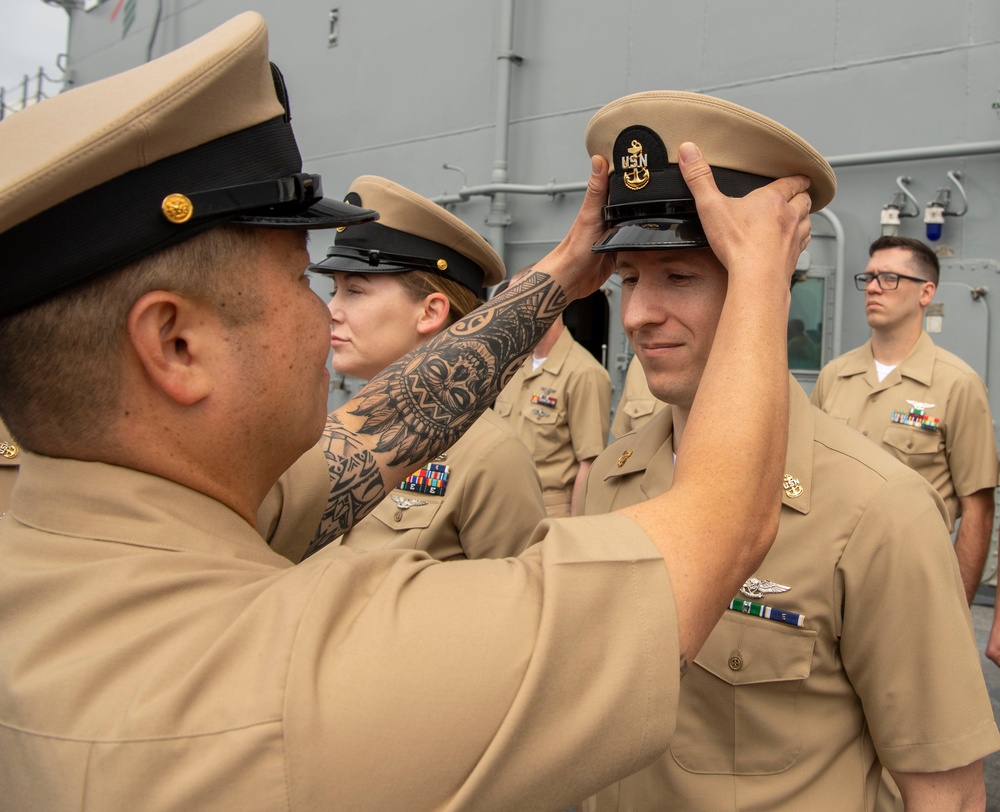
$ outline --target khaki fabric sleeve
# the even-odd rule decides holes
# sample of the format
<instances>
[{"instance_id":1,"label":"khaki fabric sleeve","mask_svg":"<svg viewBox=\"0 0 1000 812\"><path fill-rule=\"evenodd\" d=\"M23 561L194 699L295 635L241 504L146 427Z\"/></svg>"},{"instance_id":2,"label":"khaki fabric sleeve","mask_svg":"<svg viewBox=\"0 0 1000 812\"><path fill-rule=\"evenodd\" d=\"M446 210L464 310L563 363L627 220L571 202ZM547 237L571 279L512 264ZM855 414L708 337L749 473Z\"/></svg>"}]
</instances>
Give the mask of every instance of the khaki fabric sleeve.
<instances>
[{"instance_id":1,"label":"khaki fabric sleeve","mask_svg":"<svg viewBox=\"0 0 1000 812\"><path fill-rule=\"evenodd\" d=\"M595 457L607 446L610 427L611 382L608 373L598 365L584 367L567 385L567 418L573 450L577 460L583 460Z\"/></svg>"},{"instance_id":2,"label":"khaki fabric sleeve","mask_svg":"<svg viewBox=\"0 0 1000 812\"><path fill-rule=\"evenodd\" d=\"M497 440L482 449L482 457L470 472L461 495L458 517L458 532L462 546L468 558L498 558L518 555L528 547L536 526L546 515L537 470L527 449L514 433L497 434Z\"/></svg>"},{"instance_id":3,"label":"khaki fabric sleeve","mask_svg":"<svg viewBox=\"0 0 1000 812\"><path fill-rule=\"evenodd\" d=\"M611 432L615 439L619 438L630 431L629 418L625 410L627 403L624 392L615 411L615 416L611 426Z\"/></svg>"},{"instance_id":4,"label":"khaki fabric sleeve","mask_svg":"<svg viewBox=\"0 0 1000 812\"><path fill-rule=\"evenodd\" d=\"M964 376L956 385L949 406L949 423L945 446L949 469L957 497L965 497L985 488L995 487L998 479L998 458L996 441L986 387L978 376Z\"/></svg>"},{"instance_id":5,"label":"khaki fabric sleeve","mask_svg":"<svg viewBox=\"0 0 1000 812\"><path fill-rule=\"evenodd\" d=\"M862 702L874 743L885 768L907 772L932 772L963 766L999 748L1000 740L983 678L971 620L945 521L945 511L939 497L922 478L908 471L888 480L859 520L853 536L881 540L872 544L848 544L837 571L837 587L842 590L843 626L839 631L844 666Z\"/></svg>"},{"instance_id":6,"label":"khaki fabric sleeve","mask_svg":"<svg viewBox=\"0 0 1000 812\"><path fill-rule=\"evenodd\" d=\"M258 511L257 529L274 551L295 563L299 562L316 533L329 499L330 489L330 476L326 457L320 445L316 445L297 460L270 490Z\"/></svg>"},{"instance_id":7,"label":"khaki fabric sleeve","mask_svg":"<svg viewBox=\"0 0 1000 812\"><path fill-rule=\"evenodd\" d=\"M419 554L360 553L349 568L331 565L346 549L322 551L302 566L322 566L327 557L333 560L316 580L297 634L286 688L287 754L292 808L322 808L333 796L344 809L563 809L603 786L646 765L665 750L675 723L679 679L676 617L669 580L661 556L635 524L619 515L547 520L538 526L537 543L516 559L436 562ZM379 780L391 768L394 781Z\"/></svg>"},{"instance_id":8,"label":"khaki fabric sleeve","mask_svg":"<svg viewBox=\"0 0 1000 812\"><path fill-rule=\"evenodd\" d=\"M827 364L820 372L812 390L810 396L810 402L819 409L826 411L823 407L824 394L828 377L832 373L830 364Z\"/></svg>"}]
</instances>

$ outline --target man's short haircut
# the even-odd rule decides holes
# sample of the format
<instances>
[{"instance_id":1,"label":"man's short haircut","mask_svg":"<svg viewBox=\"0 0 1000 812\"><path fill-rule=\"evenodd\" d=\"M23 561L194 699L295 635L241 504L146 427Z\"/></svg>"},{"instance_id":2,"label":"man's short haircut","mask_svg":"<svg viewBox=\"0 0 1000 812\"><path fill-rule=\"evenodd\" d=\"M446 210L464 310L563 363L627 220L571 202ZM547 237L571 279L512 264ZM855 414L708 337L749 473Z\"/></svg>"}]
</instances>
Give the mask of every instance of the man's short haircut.
<instances>
[{"instance_id":1,"label":"man's short haircut","mask_svg":"<svg viewBox=\"0 0 1000 812\"><path fill-rule=\"evenodd\" d=\"M877 251L895 248L900 248L909 251L911 256L910 266L920 275L937 285L940 277L940 266L938 258L931 248L921 241L913 238L894 236L882 236L872 242L869 248L869 256L873 256Z\"/></svg>"},{"instance_id":2,"label":"man's short haircut","mask_svg":"<svg viewBox=\"0 0 1000 812\"><path fill-rule=\"evenodd\" d=\"M262 301L256 289L255 269L262 231L251 227L227 225L218 227L5 318L0 318L0 378L5 382L0 393L0 414L17 441L36 453L61 456L71 447L79 457L89 445L96 449L108 439L121 402L122 364L128 314L136 301L149 291L164 290L213 304L221 322L230 329L250 324L263 317Z\"/></svg>"}]
</instances>

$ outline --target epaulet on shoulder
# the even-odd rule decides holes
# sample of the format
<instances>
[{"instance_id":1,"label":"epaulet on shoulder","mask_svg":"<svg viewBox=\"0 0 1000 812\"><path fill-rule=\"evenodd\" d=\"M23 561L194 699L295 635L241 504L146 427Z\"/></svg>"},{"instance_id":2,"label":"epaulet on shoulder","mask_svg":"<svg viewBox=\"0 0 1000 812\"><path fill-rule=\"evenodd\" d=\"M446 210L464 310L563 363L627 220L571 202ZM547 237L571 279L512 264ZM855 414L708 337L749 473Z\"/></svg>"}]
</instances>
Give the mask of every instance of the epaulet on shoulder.
<instances>
[{"instance_id":1,"label":"epaulet on shoulder","mask_svg":"<svg viewBox=\"0 0 1000 812\"><path fill-rule=\"evenodd\" d=\"M815 420L815 438L817 442L832 451L855 461L858 466L867 469L884 481L901 475L914 474L922 481L922 478L880 446L857 430L814 406Z\"/></svg>"},{"instance_id":2,"label":"epaulet on shoulder","mask_svg":"<svg viewBox=\"0 0 1000 812\"><path fill-rule=\"evenodd\" d=\"M960 357L946 349L935 344L936 356L936 361L945 363L958 369L963 373L980 377L978 373L973 367Z\"/></svg>"}]
</instances>

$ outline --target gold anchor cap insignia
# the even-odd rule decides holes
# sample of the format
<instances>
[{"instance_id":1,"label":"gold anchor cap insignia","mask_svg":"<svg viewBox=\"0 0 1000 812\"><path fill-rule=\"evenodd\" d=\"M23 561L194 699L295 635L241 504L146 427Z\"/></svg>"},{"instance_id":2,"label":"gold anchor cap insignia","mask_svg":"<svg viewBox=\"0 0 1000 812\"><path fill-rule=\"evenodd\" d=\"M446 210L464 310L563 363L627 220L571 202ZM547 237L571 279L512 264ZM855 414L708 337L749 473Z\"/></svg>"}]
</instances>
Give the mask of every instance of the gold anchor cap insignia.
<instances>
[{"instance_id":1,"label":"gold anchor cap insignia","mask_svg":"<svg viewBox=\"0 0 1000 812\"><path fill-rule=\"evenodd\" d=\"M9 459L16 457L18 453L18 449L16 445L8 441L0 441L0 456Z\"/></svg>"},{"instance_id":2,"label":"gold anchor cap insignia","mask_svg":"<svg viewBox=\"0 0 1000 812\"><path fill-rule=\"evenodd\" d=\"M783 478L782 486L786 494L791 498L795 498L801 495L804 489L798 479L789 474L785 474Z\"/></svg>"},{"instance_id":3,"label":"gold anchor cap insignia","mask_svg":"<svg viewBox=\"0 0 1000 812\"><path fill-rule=\"evenodd\" d=\"M622 157L623 172L623 180L627 188L634 191L640 190L646 186L650 178L650 173L646 166L647 157L643 152L643 148L640 142L633 139L627 150L629 157Z\"/></svg>"},{"instance_id":4,"label":"gold anchor cap insignia","mask_svg":"<svg viewBox=\"0 0 1000 812\"><path fill-rule=\"evenodd\" d=\"M616 467L621 468L625 463L632 455L632 450L627 450L617 459Z\"/></svg>"},{"instance_id":5,"label":"gold anchor cap insignia","mask_svg":"<svg viewBox=\"0 0 1000 812\"><path fill-rule=\"evenodd\" d=\"M188 197L180 193L173 193L164 198L161 205L162 212L168 221L175 224L181 224L190 220L193 215L193 205Z\"/></svg>"}]
</instances>

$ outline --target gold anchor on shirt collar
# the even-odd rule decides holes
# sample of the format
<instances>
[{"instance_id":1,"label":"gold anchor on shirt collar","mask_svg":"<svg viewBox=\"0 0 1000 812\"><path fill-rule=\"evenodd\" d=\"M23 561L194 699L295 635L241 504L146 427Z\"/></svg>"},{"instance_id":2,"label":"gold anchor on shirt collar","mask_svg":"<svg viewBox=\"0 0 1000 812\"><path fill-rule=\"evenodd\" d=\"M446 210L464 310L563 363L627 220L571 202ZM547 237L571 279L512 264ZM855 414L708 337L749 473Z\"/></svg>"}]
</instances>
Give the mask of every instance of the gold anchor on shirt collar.
<instances>
[{"instance_id":1,"label":"gold anchor on shirt collar","mask_svg":"<svg viewBox=\"0 0 1000 812\"><path fill-rule=\"evenodd\" d=\"M782 486L786 494L790 498L795 498L801 495L804 490L799 480L791 475L786 473L783 478Z\"/></svg>"}]
</instances>

